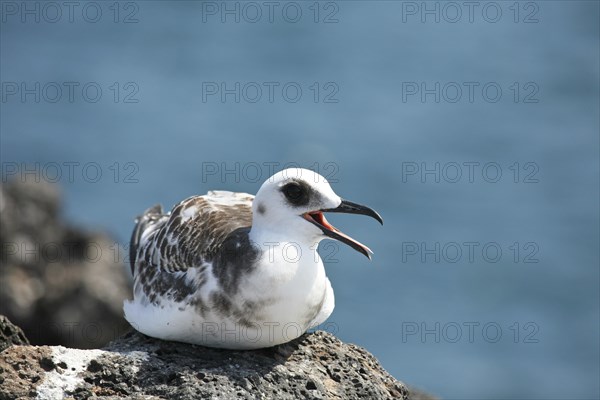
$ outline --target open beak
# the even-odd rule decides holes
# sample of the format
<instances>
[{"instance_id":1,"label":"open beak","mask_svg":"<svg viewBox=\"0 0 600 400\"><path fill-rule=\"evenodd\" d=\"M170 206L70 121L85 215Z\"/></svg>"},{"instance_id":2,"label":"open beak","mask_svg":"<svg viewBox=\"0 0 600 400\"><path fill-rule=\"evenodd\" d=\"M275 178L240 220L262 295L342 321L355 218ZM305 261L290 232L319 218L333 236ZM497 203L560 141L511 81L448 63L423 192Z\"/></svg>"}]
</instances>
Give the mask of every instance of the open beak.
<instances>
[{"instance_id":1,"label":"open beak","mask_svg":"<svg viewBox=\"0 0 600 400\"><path fill-rule=\"evenodd\" d=\"M368 207L351 202L343 199L341 203L338 207L330 209L325 209L309 212L301 215L307 220L317 226L327 236L340 241L350 246L363 254L370 259L373 253L368 247L346 235L333 226L328 222L322 212L331 212L357 214L367 215L375 219L383 225L383 221L380 215L375 211Z\"/></svg>"}]
</instances>

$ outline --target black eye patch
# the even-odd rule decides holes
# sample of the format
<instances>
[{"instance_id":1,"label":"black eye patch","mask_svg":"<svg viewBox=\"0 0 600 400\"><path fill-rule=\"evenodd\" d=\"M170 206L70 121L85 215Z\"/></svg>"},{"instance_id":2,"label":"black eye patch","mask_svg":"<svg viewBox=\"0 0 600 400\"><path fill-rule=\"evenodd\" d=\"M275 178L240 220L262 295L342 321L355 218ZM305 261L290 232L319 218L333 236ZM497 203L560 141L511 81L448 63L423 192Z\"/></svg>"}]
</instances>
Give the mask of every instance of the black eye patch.
<instances>
[{"instance_id":1,"label":"black eye patch","mask_svg":"<svg viewBox=\"0 0 600 400\"><path fill-rule=\"evenodd\" d=\"M283 186L281 190L285 196L289 203L295 206L303 206L309 204L309 197L310 189L302 182L290 182Z\"/></svg>"}]
</instances>

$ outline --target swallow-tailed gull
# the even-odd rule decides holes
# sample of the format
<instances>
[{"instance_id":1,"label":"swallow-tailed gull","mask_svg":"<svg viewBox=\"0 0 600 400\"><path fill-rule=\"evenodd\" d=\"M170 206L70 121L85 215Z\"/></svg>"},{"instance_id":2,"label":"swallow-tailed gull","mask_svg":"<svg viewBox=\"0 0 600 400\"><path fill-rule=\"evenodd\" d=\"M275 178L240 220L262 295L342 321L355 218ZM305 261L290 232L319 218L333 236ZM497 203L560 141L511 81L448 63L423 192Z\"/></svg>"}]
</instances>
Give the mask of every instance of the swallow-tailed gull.
<instances>
[{"instance_id":1,"label":"swallow-tailed gull","mask_svg":"<svg viewBox=\"0 0 600 400\"><path fill-rule=\"evenodd\" d=\"M223 191L210 191L206 195L188 197L165 214L160 205L150 208L137 218L130 246L130 260L134 281L133 300L124 303L125 317L136 330L155 338L230 349L249 349L269 347L295 339L307 330L324 322L334 309L334 294L321 259L315 250L322 239L331 238L347 244L370 258L371 250L333 227L325 218L324 212L363 214L383 223L379 214L370 208L343 199L336 195L325 178L307 169L291 168L276 173L262 185L256 195Z\"/></svg>"}]
</instances>

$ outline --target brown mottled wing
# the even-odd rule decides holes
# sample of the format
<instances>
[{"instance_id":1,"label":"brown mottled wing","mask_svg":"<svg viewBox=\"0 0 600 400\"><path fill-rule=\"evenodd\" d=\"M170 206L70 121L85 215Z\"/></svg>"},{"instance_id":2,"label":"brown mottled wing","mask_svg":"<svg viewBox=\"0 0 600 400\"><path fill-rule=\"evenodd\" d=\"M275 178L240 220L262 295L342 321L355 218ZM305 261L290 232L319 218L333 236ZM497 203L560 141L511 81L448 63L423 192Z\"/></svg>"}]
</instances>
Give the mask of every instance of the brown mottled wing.
<instances>
[{"instance_id":1,"label":"brown mottled wing","mask_svg":"<svg viewBox=\"0 0 600 400\"><path fill-rule=\"evenodd\" d=\"M254 196L244 193L238 193L222 191L211 191L207 195L190 197L177 204L169 214L163 215L160 208L154 207L146 211L138 220L131 242L132 246L131 250L135 257L132 261L132 269L143 259L147 265L152 265L168 272L184 271L191 267L198 267L211 261L217 253L221 244L236 229L251 226L252 218L252 203Z\"/></svg>"}]
</instances>

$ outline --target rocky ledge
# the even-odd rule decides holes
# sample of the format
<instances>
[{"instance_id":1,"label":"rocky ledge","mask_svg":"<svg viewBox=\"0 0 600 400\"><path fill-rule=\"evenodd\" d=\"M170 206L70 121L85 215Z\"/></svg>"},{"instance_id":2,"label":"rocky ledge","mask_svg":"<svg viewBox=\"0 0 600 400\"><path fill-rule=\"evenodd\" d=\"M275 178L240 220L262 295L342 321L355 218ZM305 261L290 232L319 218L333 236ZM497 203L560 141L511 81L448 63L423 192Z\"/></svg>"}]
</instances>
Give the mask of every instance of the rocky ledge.
<instances>
[{"instance_id":1,"label":"rocky ledge","mask_svg":"<svg viewBox=\"0 0 600 400\"><path fill-rule=\"evenodd\" d=\"M13 399L29 397L48 399L71 397L76 399L93 397L106 398L118 398L129 397L194 399L198 398L241 399L271 398L350 399L432 399L421 393L410 393L406 386L386 372L372 355L362 348L342 342L330 334L320 331L308 333L289 343L266 349L251 351L233 351L216 349L152 339L133 330L101 349L92 350L72 349L59 346L30 346L20 331L4 318L1 322L0 331L8 333L1 336L0 371L0 399Z\"/></svg>"}]
</instances>

